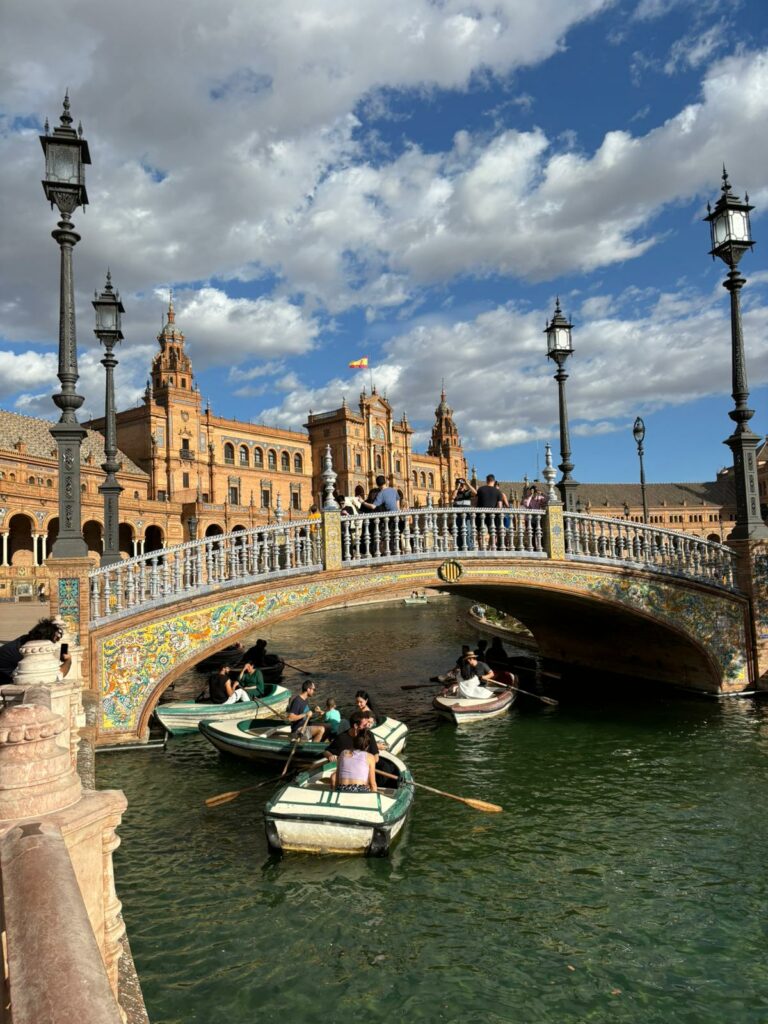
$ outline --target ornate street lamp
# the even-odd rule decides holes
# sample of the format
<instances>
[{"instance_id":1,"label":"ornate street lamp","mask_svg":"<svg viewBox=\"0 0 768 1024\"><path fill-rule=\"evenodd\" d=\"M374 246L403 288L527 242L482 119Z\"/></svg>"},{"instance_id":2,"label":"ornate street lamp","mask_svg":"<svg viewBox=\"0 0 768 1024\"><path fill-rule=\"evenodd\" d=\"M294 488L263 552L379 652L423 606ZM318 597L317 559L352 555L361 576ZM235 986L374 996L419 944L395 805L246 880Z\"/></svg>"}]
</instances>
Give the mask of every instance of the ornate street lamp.
<instances>
[{"instance_id":1,"label":"ornate street lamp","mask_svg":"<svg viewBox=\"0 0 768 1024\"><path fill-rule=\"evenodd\" d=\"M638 455L640 467L640 479L643 509L643 523L648 524L648 510L645 479L644 468L644 450L643 443L645 435L645 427L642 418L637 417L633 426L633 436L637 446Z\"/></svg>"},{"instance_id":2,"label":"ornate street lamp","mask_svg":"<svg viewBox=\"0 0 768 1024\"><path fill-rule=\"evenodd\" d=\"M52 205L56 204L61 218L52 234L60 248L60 298L58 370L61 391L51 397L61 412L60 420L50 429L58 448L59 478L59 532L51 552L52 559L86 557L88 549L82 534L80 474L80 448L87 431L77 422L76 413L84 398L76 393L78 374L77 363L72 250L81 237L72 228L71 215L77 207L87 205L88 200L85 185L84 165L91 163L87 141L83 139L81 125L76 132L71 126L70 105L68 93L64 100L60 122L51 135L47 119L45 125L45 135L40 137L45 156L46 176L42 183L46 197Z\"/></svg>"},{"instance_id":3,"label":"ornate street lamp","mask_svg":"<svg viewBox=\"0 0 768 1024\"><path fill-rule=\"evenodd\" d=\"M119 496L123 489L115 475L121 464L117 461L117 449L114 392L114 367L118 364L113 352L115 344L123 339L121 328L121 318L124 308L119 296L112 288L111 273L107 270L105 289L100 294L96 293L92 304L95 310L96 322L94 332L106 351L101 362L106 372L105 413L105 461L102 465L106 479L99 489L104 501L104 549L99 563L103 566L111 565L121 561L119 545Z\"/></svg>"},{"instance_id":4,"label":"ornate street lamp","mask_svg":"<svg viewBox=\"0 0 768 1024\"><path fill-rule=\"evenodd\" d=\"M198 525L199 523L198 519L194 513L188 517L187 524L190 541L193 542L197 540Z\"/></svg>"},{"instance_id":5,"label":"ornate street lamp","mask_svg":"<svg viewBox=\"0 0 768 1024\"><path fill-rule=\"evenodd\" d=\"M758 492L756 450L762 439L748 428L748 422L754 414L747 404L749 398L740 306L740 290L746 282L737 269L741 256L755 244L751 237L749 213L753 209L746 194L744 203L732 191L725 168L723 168L722 192L713 210L708 203L708 215L705 219L710 225L712 247L710 253L713 258L720 257L730 270L723 284L730 294L731 317L732 365L732 395L735 405L729 415L735 424L733 434L724 442L733 452L736 505L736 519L734 528L729 536L733 539L768 539L768 529L762 519Z\"/></svg>"},{"instance_id":6,"label":"ornate street lamp","mask_svg":"<svg viewBox=\"0 0 768 1024\"><path fill-rule=\"evenodd\" d=\"M574 467L571 458L565 385L568 375L564 370L565 361L572 354L571 335L572 325L562 313L558 297L553 317L546 327L544 332L547 337L547 355L556 363L558 368L554 377L558 383L561 462L558 467L563 475L557 485L566 511L574 511L574 489L578 486L576 481L571 478L571 473Z\"/></svg>"}]
</instances>

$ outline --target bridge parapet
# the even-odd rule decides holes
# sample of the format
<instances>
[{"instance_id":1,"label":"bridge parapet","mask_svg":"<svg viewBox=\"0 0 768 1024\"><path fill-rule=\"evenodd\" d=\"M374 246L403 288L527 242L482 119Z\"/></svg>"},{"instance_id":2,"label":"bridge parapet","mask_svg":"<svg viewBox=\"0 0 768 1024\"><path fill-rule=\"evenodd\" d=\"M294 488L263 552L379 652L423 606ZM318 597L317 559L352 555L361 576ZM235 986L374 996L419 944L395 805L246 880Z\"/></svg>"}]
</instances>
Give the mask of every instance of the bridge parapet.
<instances>
[{"instance_id":1,"label":"bridge parapet","mask_svg":"<svg viewBox=\"0 0 768 1024\"><path fill-rule=\"evenodd\" d=\"M258 580L265 580L323 570L320 525L317 520L302 520L210 537L128 559L114 565L92 570L89 575L91 625L95 625L197 595Z\"/></svg>"},{"instance_id":2,"label":"bridge parapet","mask_svg":"<svg viewBox=\"0 0 768 1024\"><path fill-rule=\"evenodd\" d=\"M672 531L625 521L564 512L558 505L550 510L428 508L340 517L338 512L325 513L322 523L314 519L275 524L216 536L139 556L89 572L91 624L96 626L150 609L248 583L316 573L348 566L434 560L437 556L470 559L563 559L570 561L620 564L736 591L736 554L727 546Z\"/></svg>"},{"instance_id":3,"label":"bridge parapet","mask_svg":"<svg viewBox=\"0 0 768 1024\"><path fill-rule=\"evenodd\" d=\"M566 557L572 560L621 562L734 590L738 589L736 578L737 554L726 545L693 536L630 521L565 512L564 523Z\"/></svg>"}]
</instances>

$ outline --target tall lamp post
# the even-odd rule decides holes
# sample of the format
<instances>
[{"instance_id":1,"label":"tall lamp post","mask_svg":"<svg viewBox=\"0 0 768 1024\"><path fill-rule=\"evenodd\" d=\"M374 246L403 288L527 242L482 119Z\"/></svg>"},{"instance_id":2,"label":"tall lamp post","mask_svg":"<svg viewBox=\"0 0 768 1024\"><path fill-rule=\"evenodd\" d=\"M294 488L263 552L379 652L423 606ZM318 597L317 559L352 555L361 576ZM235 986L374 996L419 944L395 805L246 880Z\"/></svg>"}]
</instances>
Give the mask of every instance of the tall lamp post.
<instances>
[{"instance_id":1,"label":"tall lamp post","mask_svg":"<svg viewBox=\"0 0 768 1024\"><path fill-rule=\"evenodd\" d=\"M77 207L87 205L84 166L91 163L87 141L82 136L82 127L73 130L68 93L64 100L60 123L51 134L46 120L45 135L39 137L45 156L45 178L42 183L45 194L50 203L57 206L61 218L52 234L60 248L60 303L58 361L58 378L61 384L61 391L51 397L61 412L60 420L50 429L58 448L59 532L51 552L52 559L86 557L88 548L82 535L80 475L80 448L86 432L76 419L76 411L84 400L75 390L78 378L72 252L80 237L73 229L71 215Z\"/></svg>"},{"instance_id":2,"label":"tall lamp post","mask_svg":"<svg viewBox=\"0 0 768 1024\"><path fill-rule=\"evenodd\" d=\"M642 418L637 417L633 426L633 436L637 446L640 469L640 479L643 510L643 521L646 525L649 522L644 468L644 450L643 443L645 436L645 426Z\"/></svg>"},{"instance_id":3,"label":"tall lamp post","mask_svg":"<svg viewBox=\"0 0 768 1024\"><path fill-rule=\"evenodd\" d=\"M709 255L720 257L730 270L723 284L730 294L731 320L732 397L736 406L728 414L735 424L733 434L724 442L733 452L735 494L736 498L736 523L730 535L731 539L768 539L768 529L762 519L758 492L756 450L762 439L749 429L748 423L754 412L746 405L749 398L740 306L740 290L746 282L737 269L741 256L755 244L751 237L749 212L753 209L746 194L744 203L733 193L724 167L721 193L713 210L708 203L708 215L705 219L710 225L712 247Z\"/></svg>"},{"instance_id":4,"label":"tall lamp post","mask_svg":"<svg viewBox=\"0 0 768 1024\"><path fill-rule=\"evenodd\" d=\"M567 405L566 400L565 385L568 375L564 369L565 362L572 353L571 336L572 325L562 313L558 297L552 319L547 325L544 332L547 337L547 356L557 364L557 371L553 378L558 382L560 440L561 462L558 467L563 475L557 485L566 511L574 511L574 491L578 484L570 477L574 467L571 458Z\"/></svg>"},{"instance_id":5,"label":"tall lamp post","mask_svg":"<svg viewBox=\"0 0 768 1024\"><path fill-rule=\"evenodd\" d=\"M123 489L117 480L116 473L120 466L117 460L117 452L113 370L117 363L113 350L116 343L122 340L121 318L124 308L118 293L113 290L110 271L107 271L105 289L91 301L95 311L96 325L94 332L106 351L101 361L106 370L105 411L105 461L101 467L106 474L104 483L98 488L104 499L104 547L100 562L102 566L111 565L121 561L119 545L119 496Z\"/></svg>"}]
</instances>

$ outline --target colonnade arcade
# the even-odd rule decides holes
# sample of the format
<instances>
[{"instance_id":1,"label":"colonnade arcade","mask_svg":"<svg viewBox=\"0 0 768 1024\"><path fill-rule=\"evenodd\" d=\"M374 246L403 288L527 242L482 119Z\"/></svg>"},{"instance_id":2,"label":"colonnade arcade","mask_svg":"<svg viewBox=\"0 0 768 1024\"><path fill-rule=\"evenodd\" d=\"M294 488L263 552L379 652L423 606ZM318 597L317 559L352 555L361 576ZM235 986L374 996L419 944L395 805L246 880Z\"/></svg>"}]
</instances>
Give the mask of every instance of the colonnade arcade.
<instances>
[{"instance_id":1,"label":"colonnade arcade","mask_svg":"<svg viewBox=\"0 0 768 1024\"><path fill-rule=\"evenodd\" d=\"M10 512L0 518L0 568L19 567L38 567L44 564L58 535L59 525L58 516L47 517L45 512L30 513L20 512ZM119 526L119 545L121 553L127 558L162 549L165 545L165 530L157 524L147 524L139 521L135 523L121 522ZM90 555L99 557L103 551L103 527L101 521L89 519L83 523L83 535Z\"/></svg>"}]
</instances>

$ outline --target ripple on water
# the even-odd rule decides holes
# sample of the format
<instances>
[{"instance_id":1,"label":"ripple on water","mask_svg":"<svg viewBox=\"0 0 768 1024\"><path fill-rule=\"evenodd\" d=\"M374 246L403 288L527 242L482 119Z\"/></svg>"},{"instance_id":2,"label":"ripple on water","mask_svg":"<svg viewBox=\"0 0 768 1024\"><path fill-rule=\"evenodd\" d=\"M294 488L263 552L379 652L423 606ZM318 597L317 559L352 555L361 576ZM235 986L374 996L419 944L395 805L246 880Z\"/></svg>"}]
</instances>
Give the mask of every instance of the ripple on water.
<instances>
[{"instance_id":1,"label":"ripple on water","mask_svg":"<svg viewBox=\"0 0 768 1024\"><path fill-rule=\"evenodd\" d=\"M424 680L450 662L462 640L452 600L417 609L379 607L313 615L274 627L269 640L293 662L316 669L322 698L333 693L345 706L361 684L411 729L406 757L417 780L454 793L501 803L504 814L487 815L419 790L401 842L386 860L268 856L262 817L269 786L214 810L203 808L205 797L267 777L219 755L198 735L171 741L166 754L99 756L99 784L124 788L130 800L116 861L118 887L153 1024L202 1024L336 1020L577 1024L587 1021L641 1024L765 1024L768 989L759 954L764 944L766 816L754 783L764 775L768 745L768 716L762 708L666 700L563 703L557 709L518 707L508 716L459 731L430 713L430 690L401 691L401 684ZM176 696L200 686L199 676L180 681Z\"/></svg>"}]
</instances>

